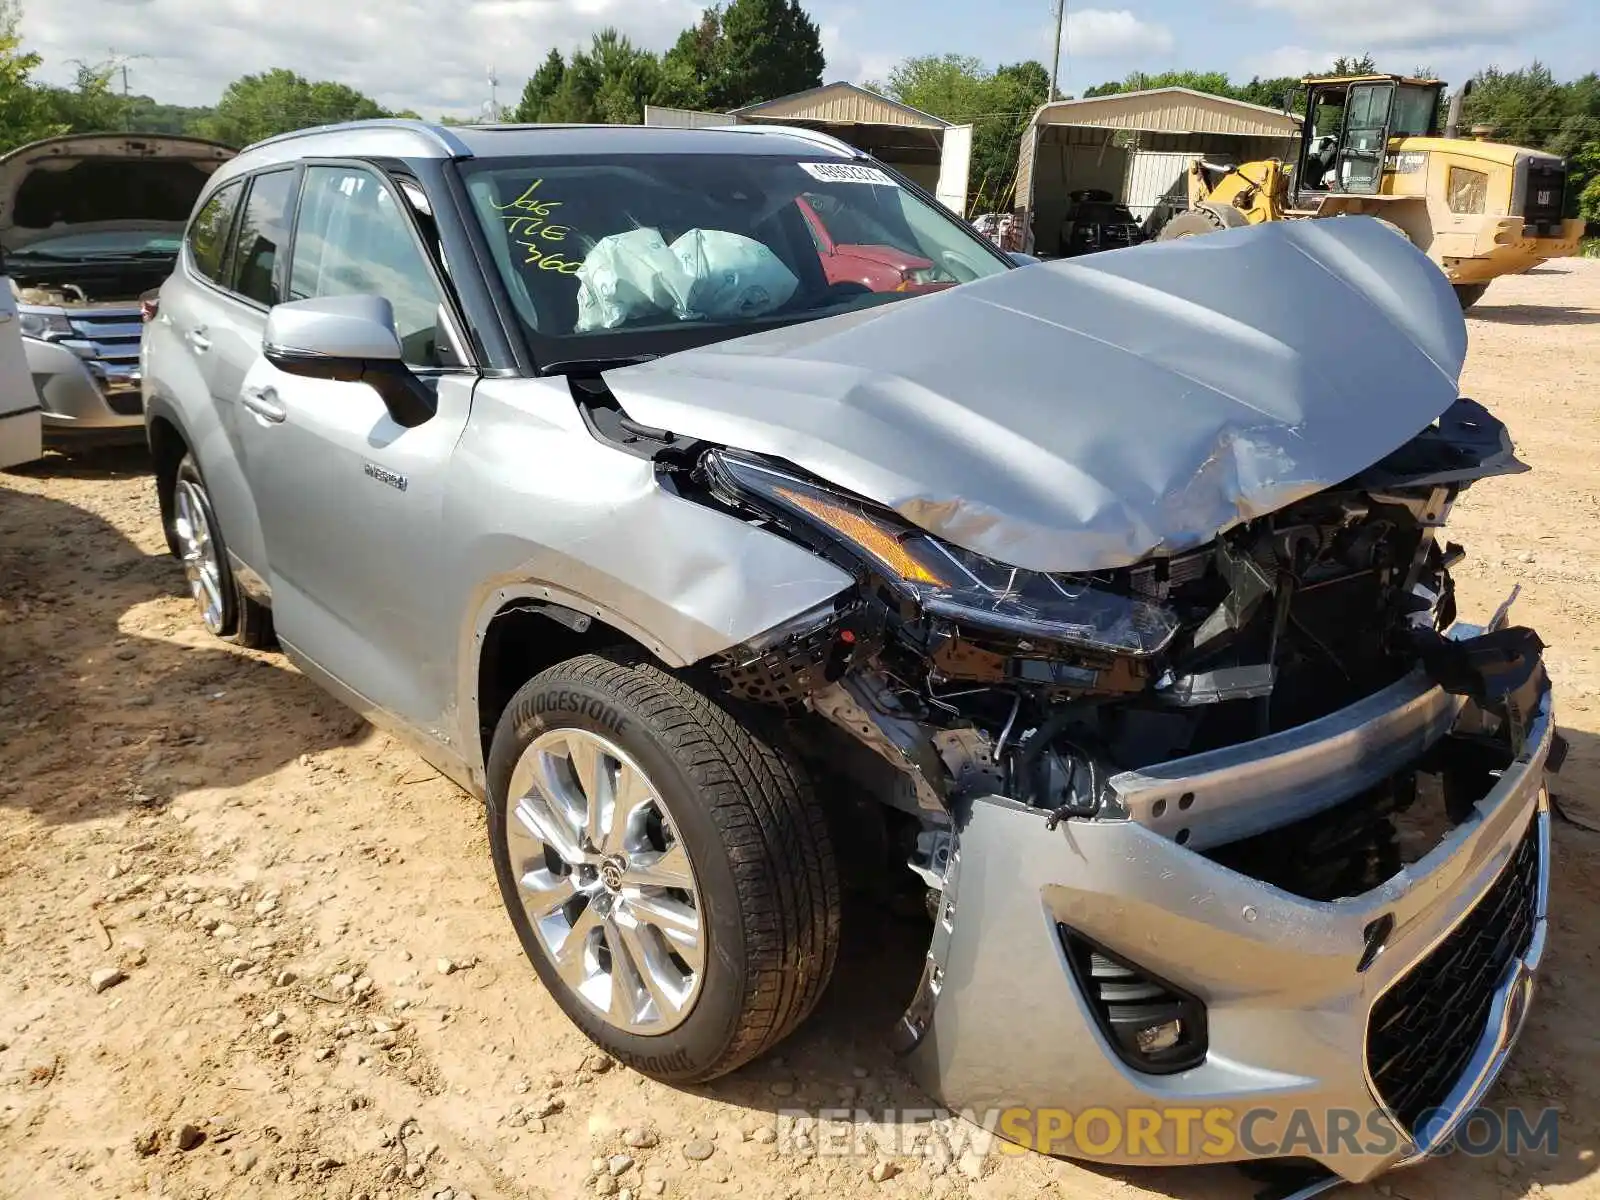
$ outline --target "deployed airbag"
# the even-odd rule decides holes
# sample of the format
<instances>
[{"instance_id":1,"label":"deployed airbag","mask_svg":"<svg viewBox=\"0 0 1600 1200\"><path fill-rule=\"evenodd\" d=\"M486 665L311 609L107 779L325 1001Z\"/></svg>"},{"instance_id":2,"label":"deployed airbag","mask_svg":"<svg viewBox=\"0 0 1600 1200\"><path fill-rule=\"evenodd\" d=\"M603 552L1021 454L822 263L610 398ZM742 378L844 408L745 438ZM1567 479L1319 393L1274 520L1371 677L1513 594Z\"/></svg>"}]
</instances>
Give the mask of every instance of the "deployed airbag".
<instances>
[{"instance_id":1,"label":"deployed airbag","mask_svg":"<svg viewBox=\"0 0 1600 1200\"><path fill-rule=\"evenodd\" d=\"M796 277L764 243L726 231L695 229L685 233L669 246L655 229L637 229L600 239L586 257L577 273L580 283L575 331L582 332L617 328L631 321L674 318L681 320L725 320L762 316L786 303L799 285Z\"/></svg>"},{"instance_id":2,"label":"deployed airbag","mask_svg":"<svg viewBox=\"0 0 1600 1200\"><path fill-rule=\"evenodd\" d=\"M1203 544L1230 527L1347 479L1415 437L1456 400L1467 338L1458 303L1440 269L1410 244L1368 217L1280 222L1009 271L946 291L731 340L606 373L609 386L631 418L688 436L786 459L833 483L884 504L933 534L1001 562L1050 573L1110 568Z\"/></svg>"}]
</instances>

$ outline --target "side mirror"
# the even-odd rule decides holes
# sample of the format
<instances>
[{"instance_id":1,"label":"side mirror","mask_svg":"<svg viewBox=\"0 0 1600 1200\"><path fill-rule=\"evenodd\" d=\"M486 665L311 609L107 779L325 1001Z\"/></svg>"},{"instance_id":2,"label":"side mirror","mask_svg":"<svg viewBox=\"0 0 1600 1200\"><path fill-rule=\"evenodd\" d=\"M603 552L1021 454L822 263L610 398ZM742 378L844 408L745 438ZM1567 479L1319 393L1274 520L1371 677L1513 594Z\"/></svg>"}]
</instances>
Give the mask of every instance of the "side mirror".
<instances>
[{"instance_id":1,"label":"side mirror","mask_svg":"<svg viewBox=\"0 0 1600 1200\"><path fill-rule=\"evenodd\" d=\"M1007 253L1014 264L1019 267L1036 264L1043 261L1037 257L1020 251L1012 251Z\"/></svg>"},{"instance_id":2,"label":"side mirror","mask_svg":"<svg viewBox=\"0 0 1600 1200\"><path fill-rule=\"evenodd\" d=\"M269 312L263 342L263 356L279 370L300 377L368 384L378 393L395 422L405 428L417 427L436 415L436 398L428 387L405 365L390 302L377 295L356 295L292 301L277 305Z\"/></svg>"}]
</instances>

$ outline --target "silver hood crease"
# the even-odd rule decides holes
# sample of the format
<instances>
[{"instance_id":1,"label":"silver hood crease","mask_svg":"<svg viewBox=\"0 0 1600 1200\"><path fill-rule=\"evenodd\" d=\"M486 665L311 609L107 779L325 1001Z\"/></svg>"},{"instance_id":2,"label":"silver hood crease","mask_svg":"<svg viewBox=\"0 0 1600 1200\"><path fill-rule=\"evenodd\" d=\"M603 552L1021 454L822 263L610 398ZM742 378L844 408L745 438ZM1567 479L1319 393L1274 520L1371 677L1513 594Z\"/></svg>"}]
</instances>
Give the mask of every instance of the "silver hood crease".
<instances>
[{"instance_id":1,"label":"silver hood crease","mask_svg":"<svg viewBox=\"0 0 1600 1200\"><path fill-rule=\"evenodd\" d=\"M1051 572L1107 569L1201 545L1227 529L1342 481L1374 463L1426 428L1456 399L1467 339L1458 304L1441 272L1408 242L1369 218L1286 222L1023 268L942 292L715 344L606 373L607 382L628 415L650 426L783 459L890 508L931 533L1003 563Z\"/></svg>"}]
</instances>

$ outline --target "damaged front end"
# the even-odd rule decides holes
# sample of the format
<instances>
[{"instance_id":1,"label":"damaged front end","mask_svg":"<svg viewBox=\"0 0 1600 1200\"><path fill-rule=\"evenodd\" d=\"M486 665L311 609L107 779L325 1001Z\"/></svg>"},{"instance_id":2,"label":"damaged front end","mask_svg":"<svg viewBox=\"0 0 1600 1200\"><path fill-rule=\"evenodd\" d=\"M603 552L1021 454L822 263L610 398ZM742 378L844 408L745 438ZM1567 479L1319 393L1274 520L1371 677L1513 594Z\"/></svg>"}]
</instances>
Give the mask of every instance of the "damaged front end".
<instances>
[{"instance_id":1,"label":"damaged front end","mask_svg":"<svg viewBox=\"0 0 1600 1200\"><path fill-rule=\"evenodd\" d=\"M1543 777L1555 738L1539 638L1499 613L1481 628L1458 622L1450 569L1463 553L1438 535L1458 494L1478 478L1521 471L1503 426L1479 405L1461 399L1423 433L1354 478L1230 529L1203 547L1122 568L1067 575L1024 571L981 558L771 458L713 449L679 479L702 498L805 544L854 573L858 587L721 656L714 669L735 696L785 709L814 758L897 813L887 837L925 886L935 929L920 986L899 1035L919 1079L951 1108L1116 1109L1192 1103L1264 1110L1251 1145L1236 1137L1226 1154L1171 1147L1160 1161L1277 1156L1269 1129L1298 1110L1375 1112L1391 1144L1308 1148L1336 1178L1359 1179L1442 1148L1493 1079L1519 1029L1544 937L1547 839ZM1096 1153L1112 1161L1153 1161L1137 1149Z\"/></svg>"}]
</instances>

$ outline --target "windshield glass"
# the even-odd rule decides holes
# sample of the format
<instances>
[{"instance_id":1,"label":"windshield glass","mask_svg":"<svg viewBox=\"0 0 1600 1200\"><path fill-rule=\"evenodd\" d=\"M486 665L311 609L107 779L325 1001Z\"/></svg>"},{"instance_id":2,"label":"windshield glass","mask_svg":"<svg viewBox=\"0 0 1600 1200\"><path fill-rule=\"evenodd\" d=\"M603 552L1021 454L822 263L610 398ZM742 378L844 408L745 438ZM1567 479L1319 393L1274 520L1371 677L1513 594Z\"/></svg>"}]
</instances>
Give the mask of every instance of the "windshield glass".
<instances>
[{"instance_id":1,"label":"windshield glass","mask_svg":"<svg viewBox=\"0 0 1600 1200\"><path fill-rule=\"evenodd\" d=\"M16 251L15 255L47 258L107 258L168 255L176 257L181 245L182 230L117 230L74 233L39 239Z\"/></svg>"},{"instance_id":2,"label":"windshield glass","mask_svg":"<svg viewBox=\"0 0 1600 1200\"><path fill-rule=\"evenodd\" d=\"M659 354L783 324L909 298L1007 270L1010 264L967 227L875 166L818 156L814 161L778 155L680 155L487 160L463 165L467 189L515 308L532 340L541 366L572 359L610 359Z\"/></svg>"}]
</instances>

